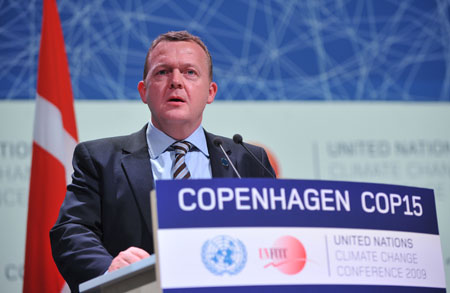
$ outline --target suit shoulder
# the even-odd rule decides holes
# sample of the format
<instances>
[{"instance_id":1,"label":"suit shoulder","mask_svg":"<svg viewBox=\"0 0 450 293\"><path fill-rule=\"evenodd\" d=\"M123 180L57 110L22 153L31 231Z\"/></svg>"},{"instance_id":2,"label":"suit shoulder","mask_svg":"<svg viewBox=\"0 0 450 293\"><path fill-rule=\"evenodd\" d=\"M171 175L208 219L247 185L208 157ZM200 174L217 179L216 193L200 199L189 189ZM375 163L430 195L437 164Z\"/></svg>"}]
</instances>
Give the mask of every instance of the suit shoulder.
<instances>
[{"instance_id":1,"label":"suit shoulder","mask_svg":"<svg viewBox=\"0 0 450 293\"><path fill-rule=\"evenodd\" d=\"M111 137L92 140L81 142L76 146L76 149L84 148L88 150L90 151L88 152L107 152L113 150L118 150L123 148L123 146L127 140L127 136L118 136L116 137Z\"/></svg>"},{"instance_id":2,"label":"suit shoulder","mask_svg":"<svg viewBox=\"0 0 450 293\"><path fill-rule=\"evenodd\" d=\"M89 152L103 152L120 151L123 149L131 149L131 151L134 149L144 147L146 146L146 138L145 133L146 127L137 132L127 135L103 138L81 142L77 145L76 149L85 148L89 150Z\"/></svg>"},{"instance_id":3,"label":"suit shoulder","mask_svg":"<svg viewBox=\"0 0 450 293\"><path fill-rule=\"evenodd\" d=\"M242 147L234 142L233 139L226 137L210 133L205 131L207 137L211 142L216 138L220 138L225 146L227 146L232 149L236 149L236 148L240 150ZM256 152L258 153L263 151L264 153L264 149L262 147L244 142L245 146L249 148L252 152Z\"/></svg>"},{"instance_id":4,"label":"suit shoulder","mask_svg":"<svg viewBox=\"0 0 450 293\"><path fill-rule=\"evenodd\" d=\"M130 135L124 135L122 136L108 137L91 140L80 142L79 145L84 145L90 148L103 147L113 145L120 145L127 141L128 136Z\"/></svg>"}]
</instances>

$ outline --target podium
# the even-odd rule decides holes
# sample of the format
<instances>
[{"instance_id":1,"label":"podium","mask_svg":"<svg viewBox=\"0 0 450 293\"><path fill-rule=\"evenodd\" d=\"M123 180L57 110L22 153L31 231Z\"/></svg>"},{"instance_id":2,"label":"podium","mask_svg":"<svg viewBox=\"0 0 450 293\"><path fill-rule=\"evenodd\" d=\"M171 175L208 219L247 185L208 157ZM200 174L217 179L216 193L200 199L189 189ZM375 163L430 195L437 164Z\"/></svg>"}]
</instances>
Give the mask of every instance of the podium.
<instances>
[{"instance_id":1,"label":"podium","mask_svg":"<svg viewBox=\"0 0 450 293\"><path fill-rule=\"evenodd\" d=\"M123 268L107 274L98 277L83 283L79 285L80 292L91 293L141 293L139 292L154 293L161 292L159 285L156 279L155 266L155 255L153 255L147 258Z\"/></svg>"},{"instance_id":2,"label":"podium","mask_svg":"<svg viewBox=\"0 0 450 293\"><path fill-rule=\"evenodd\" d=\"M156 182L156 192L152 192L151 201L155 254L150 258L84 283L80 287L81 292L235 292L339 292L441 292L446 292L444 269L433 191L429 189L383 184L314 180L236 179L213 179L209 180L160 180Z\"/></svg>"}]
</instances>

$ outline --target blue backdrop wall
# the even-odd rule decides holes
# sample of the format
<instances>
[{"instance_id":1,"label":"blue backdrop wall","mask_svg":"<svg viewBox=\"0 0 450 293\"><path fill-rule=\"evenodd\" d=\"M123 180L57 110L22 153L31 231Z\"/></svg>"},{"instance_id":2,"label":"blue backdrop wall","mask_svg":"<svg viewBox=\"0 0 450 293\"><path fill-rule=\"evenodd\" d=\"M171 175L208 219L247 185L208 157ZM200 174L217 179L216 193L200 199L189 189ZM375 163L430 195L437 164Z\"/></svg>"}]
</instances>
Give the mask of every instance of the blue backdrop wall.
<instances>
[{"instance_id":1,"label":"blue backdrop wall","mask_svg":"<svg viewBox=\"0 0 450 293\"><path fill-rule=\"evenodd\" d=\"M212 53L215 67L215 78L221 88L216 99L223 100L317 100L434 101L450 101L450 6L448 0L372 0L362 1L356 0L260 1L256 0L206 1L183 1L101 0L83 1L59 0L58 4L64 31L75 99L137 99L136 83L141 79L145 53L156 35L171 30L188 30L202 37ZM0 99L35 99L37 57L39 48L42 0L29 1L0 1Z\"/></svg>"}]
</instances>

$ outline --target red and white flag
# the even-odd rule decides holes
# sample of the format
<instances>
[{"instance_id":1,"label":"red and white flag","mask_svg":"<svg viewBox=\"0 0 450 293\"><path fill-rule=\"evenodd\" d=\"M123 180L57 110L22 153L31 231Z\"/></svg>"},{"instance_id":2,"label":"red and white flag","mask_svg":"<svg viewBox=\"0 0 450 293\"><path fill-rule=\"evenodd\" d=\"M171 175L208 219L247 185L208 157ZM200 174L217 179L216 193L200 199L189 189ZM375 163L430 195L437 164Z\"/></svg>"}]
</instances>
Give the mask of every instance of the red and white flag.
<instances>
[{"instance_id":1,"label":"red and white flag","mask_svg":"<svg viewBox=\"0 0 450 293\"><path fill-rule=\"evenodd\" d=\"M75 146L78 141L69 69L64 43L63 33L57 8L56 0L44 0L42 25L38 67L37 88L30 185L29 194L27 227L25 261L23 292L61 292L65 283L56 266L52 257L49 236L49 231L56 221L60 207L65 196L66 186L69 182L72 171L71 160Z\"/></svg>"}]
</instances>

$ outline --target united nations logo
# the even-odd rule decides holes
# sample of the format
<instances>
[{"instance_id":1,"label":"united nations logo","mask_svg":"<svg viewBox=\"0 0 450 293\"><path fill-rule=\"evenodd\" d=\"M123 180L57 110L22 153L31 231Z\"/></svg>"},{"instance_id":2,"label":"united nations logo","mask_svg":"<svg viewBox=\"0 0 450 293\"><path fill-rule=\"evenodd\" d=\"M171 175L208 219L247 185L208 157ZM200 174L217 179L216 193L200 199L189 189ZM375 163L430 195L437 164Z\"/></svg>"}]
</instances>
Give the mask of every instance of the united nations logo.
<instances>
[{"instance_id":1,"label":"united nations logo","mask_svg":"<svg viewBox=\"0 0 450 293\"><path fill-rule=\"evenodd\" d=\"M232 275L239 273L245 266L247 259L247 253L245 247L241 241L225 235L221 235L205 242L202 247L202 260L206 268L212 273L216 275L222 275L225 273Z\"/></svg>"}]
</instances>

